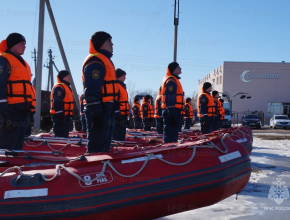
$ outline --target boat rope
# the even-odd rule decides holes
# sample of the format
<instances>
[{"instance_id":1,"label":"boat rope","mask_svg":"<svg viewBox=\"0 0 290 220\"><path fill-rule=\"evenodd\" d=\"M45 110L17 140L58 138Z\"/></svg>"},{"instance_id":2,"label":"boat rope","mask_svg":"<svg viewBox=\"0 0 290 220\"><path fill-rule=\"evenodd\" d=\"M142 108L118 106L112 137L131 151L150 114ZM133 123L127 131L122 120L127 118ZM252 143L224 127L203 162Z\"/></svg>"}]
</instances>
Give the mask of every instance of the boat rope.
<instances>
[{"instance_id":1,"label":"boat rope","mask_svg":"<svg viewBox=\"0 0 290 220\"><path fill-rule=\"evenodd\" d=\"M168 161L157 156L152 153L148 154L146 159L142 166L136 173L129 175L122 174L111 164L110 160L104 161L101 162L104 164L102 170L94 179L90 180L86 180L84 179L80 176L70 170L63 164L57 164L56 167L56 171L55 175L51 178L50 179L46 178L47 177L42 174L41 173L42 178L46 181L51 181L55 179L59 174L60 172L60 168L61 168L79 180L85 183L92 182L97 180L102 177L106 169L107 165L109 165L113 171L117 174L122 177L129 178L133 177L139 174L146 166L151 158L154 158L159 160L170 165L178 166L182 166L187 164L191 162L194 158L196 154L196 149L199 148L213 148L217 150L222 153L228 153L228 149L224 142L224 141L229 135L227 132L220 140L221 143L224 148L224 150L221 149L211 141L205 142L206 145L194 145L186 147L188 148L192 148L193 152L191 156L187 161L180 163L176 163ZM8 169L3 172L0 176L1 177L6 173L10 171L11 170L18 169L18 170L22 176L23 174L20 167L15 166Z\"/></svg>"},{"instance_id":2,"label":"boat rope","mask_svg":"<svg viewBox=\"0 0 290 220\"><path fill-rule=\"evenodd\" d=\"M51 150L55 152L59 152L71 144L69 143L68 143L63 147L62 148L57 150L58 149L55 149L52 147L51 146L49 143L50 142L44 141L43 142L37 145L32 145L27 143L29 142L24 142L27 146L32 147L38 147L42 145L47 145Z\"/></svg>"}]
</instances>

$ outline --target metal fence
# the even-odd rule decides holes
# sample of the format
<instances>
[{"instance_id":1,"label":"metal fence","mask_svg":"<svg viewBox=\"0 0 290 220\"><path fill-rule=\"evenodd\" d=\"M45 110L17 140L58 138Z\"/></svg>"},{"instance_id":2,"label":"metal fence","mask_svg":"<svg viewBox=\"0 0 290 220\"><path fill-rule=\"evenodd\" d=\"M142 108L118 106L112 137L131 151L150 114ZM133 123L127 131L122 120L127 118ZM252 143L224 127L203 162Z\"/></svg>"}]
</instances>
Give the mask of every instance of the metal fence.
<instances>
[{"instance_id":1,"label":"metal fence","mask_svg":"<svg viewBox=\"0 0 290 220\"><path fill-rule=\"evenodd\" d=\"M249 111L237 112L233 111L232 114L232 125L242 124L242 117L246 114L257 114L259 118L261 121L262 126L269 125L269 124L271 117L267 117L267 116L265 117L264 113L260 111Z\"/></svg>"}]
</instances>

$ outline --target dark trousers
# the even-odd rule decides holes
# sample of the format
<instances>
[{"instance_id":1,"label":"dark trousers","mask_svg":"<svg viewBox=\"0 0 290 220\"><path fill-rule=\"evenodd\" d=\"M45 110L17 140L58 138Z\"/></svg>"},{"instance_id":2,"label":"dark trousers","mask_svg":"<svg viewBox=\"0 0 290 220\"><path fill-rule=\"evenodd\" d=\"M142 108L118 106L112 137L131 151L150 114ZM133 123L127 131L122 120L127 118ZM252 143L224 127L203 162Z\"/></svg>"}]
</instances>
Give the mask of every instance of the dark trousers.
<instances>
[{"instance_id":1,"label":"dark trousers","mask_svg":"<svg viewBox=\"0 0 290 220\"><path fill-rule=\"evenodd\" d=\"M213 131L219 130L220 126L220 121L221 123L220 119L214 119L213 123L212 130Z\"/></svg>"},{"instance_id":2,"label":"dark trousers","mask_svg":"<svg viewBox=\"0 0 290 220\"><path fill-rule=\"evenodd\" d=\"M133 118L134 124L134 129L142 129L143 127L142 119L140 118Z\"/></svg>"},{"instance_id":3,"label":"dark trousers","mask_svg":"<svg viewBox=\"0 0 290 220\"><path fill-rule=\"evenodd\" d=\"M108 152L110 152L111 142L113 133L115 117L113 111L111 114L107 113L101 113L101 121L102 129L100 130L96 130L91 127L93 120L93 116L91 112L86 110L85 114L87 123L87 139L88 137L87 153Z\"/></svg>"},{"instance_id":4,"label":"dark trousers","mask_svg":"<svg viewBox=\"0 0 290 220\"><path fill-rule=\"evenodd\" d=\"M201 132L203 134L208 134L212 132L213 117L208 117L207 120L207 124L205 127L204 123L204 119L202 118L200 118Z\"/></svg>"},{"instance_id":5,"label":"dark trousers","mask_svg":"<svg viewBox=\"0 0 290 220\"><path fill-rule=\"evenodd\" d=\"M143 121L143 130L146 131L151 131L151 118L144 118Z\"/></svg>"},{"instance_id":6,"label":"dark trousers","mask_svg":"<svg viewBox=\"0 0 290 220\"><path fill-rule=\"evenodd\" d=\"M158 134L163 134L163 117L159 118L155 118L157 131Z\"/></svg>"},{"instance_id":7,"label":"dark trousers","mask_svg":"<svg viewBox=\"0 0 290 220\"><path fill-rule=\"evenodd\" d=\"M53 114L52 116L53 124L54 137L62 137L67 138L69 134L70 124L70 117L68 116L64 116L64 122L62 122L61 123L60 118L57 114Z\"/></svg>"},{"instance_id":8,"label":"dark trousers","mask_svg":"<svg viewBox=\"0 0 290 220\"><path fill-rule=\"evenodd\" d=\"M181 132L182 128L182 126L184 123L183 115L180 114L179 125L179 132Z\"/></svg>"},{"instance_id":9,"label":"dark trousers","mask_svg":"<svg viewBox=\"0 0 290 220\"><path fill-rule=\"evenodd\" d=\"M178 134L180 121L180 111L175 111L172 116L171 114L169 117L169 113L167 109L163 109L162 111L163 117L163 143L176 142L177 142L178 138ZM175 122L173 125L173 120L175 118Z\"/></svg>"},{"instance_id":10,"label":"dark trousers","mask_svg":"<svg viewBox=\"0 0 290 220\"><path fill-rule=\"evenodd\" d=\"M82 114L81 117L82 131L85 132L86 132L87 129L86 122L85 114Z\"/></svg>"},{"instance_id":11,"label":"dark trousers","mask_svg":"<svg viewBox=\"0 0 290 220\"><path fill-rule=\"evenodd\" d=\"M11 124L11 128L7 131L0 131L0 149L17 150L21 150L23 149L24 139L25 136L27 131L27 127L29 123L29 112L25 112L17 110L9 109L9 119ZM2 122L2 118L0 122L1 124Z\"/></svg>"},{"instance_id":12,"label":"dark trousers","mask_svg":"<svg viewBox=\"0 0 290 220\"><path fill-rule=\"evenodd\" d=\"M186 118L185 121L184 125L184 129L190 129L191 125L191 123L192 119L188 118Z\"/></svg>"},{"instance_id":13,"label":"dark trousers","mask_svg":"<svg viewBox=\"0 0 290 220\"><path fill-rule=\"evenodd\" d=\"M121 118L115 118L115 124L113 132L113 140L125 141L126 132L127 122L127 116L123 115L122 114Z\"/></svg>"}]
</instances>

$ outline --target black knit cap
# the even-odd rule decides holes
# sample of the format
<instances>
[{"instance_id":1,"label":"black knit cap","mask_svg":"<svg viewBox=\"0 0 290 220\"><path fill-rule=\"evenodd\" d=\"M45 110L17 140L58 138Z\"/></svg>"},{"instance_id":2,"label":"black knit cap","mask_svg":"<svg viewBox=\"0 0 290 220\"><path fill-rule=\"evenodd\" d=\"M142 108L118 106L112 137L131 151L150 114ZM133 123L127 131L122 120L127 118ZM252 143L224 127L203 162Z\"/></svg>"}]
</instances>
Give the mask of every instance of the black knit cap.
<instances>
[{"instance_id":1,"label":"black knit cap","mask_svg":"<svg viewBox=\"0 0 290 220\"><path fill-rule=\"evenodd\" d=\"M208 89L208 88L212 86L212 84L208 82L205 82L203 85L203 87L204 91Z\"/></svg>"},{"instance_id":2,"label":"black knit cap","mask_svg":"<svg viewBox=\"0 0 290 220\"><path fill-rule=\"evenodd\" d=\"M224 100L223 99L219 99L220 102L223 103L224 103Z\"/></svg>"},{"instance_id":3,"label":"black knit cap","mask_svg":"<svg viewBox=\"0 0 290 220\"><path fill-rule=\"evenodd\" d=\"M112 38L111 35L103 31L98 31L100 32L96 32L92 35L91 39L95 49L98 50L102 46L104 42L110 38Z\"/></svg>"},{"instance_id":4,"label":"black knit cap","mask_svg":"<svg viewBox=\"0 0 290 220\"><path fill-rule=\"evenodd\" d=\"M172 75L173 71L180 65L176 62L173 62L169 64L168 67L169 70Z\"/></svg>"},{"instance_id":5,"label":"black knit cap","mask_svg":"<svg viewBox=\"0 0 290 220\"><path fill-rule=\"evenodd\" d=\"M67 70L61 70L58 74L59 79L61 80L65 77L70 74Z\"/></svg>"},{"instance_id":6,"label":"black knit cap","mask_svg":"<svg viewBox=\"0 0 290 220\"><path fill-rule=\"evenodd\" d=\"M17 44L24 41L26 42L26 41L23 35L22 35L18 33L11 33L11 35L10 33L6 39L7 44L7 48L10 49Z\"/></svg>"},{"instance_id":7,"label":"black knit cap","mask_svg":"<svg viewBox=\"0 0 290 220\"><path fill-rule=\"evenodd\" d=\"M192 99L191 98L187 98L186 101L187 103L191 101Z\"/></svg>"},{"instance_id":8,"label":"black knit cap","mask_svg":"<svg viewBox=\"0 0 290 220\"><path fill-rule=\"evenodd\" d=\"M218 93L219 92L215 90L213 91L212 92L213 97L217 95Z\"/></svg>"},{"instance_id":9,"label":"black knit cap","mask_svg":"<svg viewBox=\"0 0 290 220\"><path fill-rule=\"evenodd\" d=\"M146 102L150 99L151 99L151 96L150 95L146 95L144 98Z\"/></svg>"},{"instance_id":10,"label":"black knit cap","mask_svg":"<svg viewBox=\"0 0 290 220\"><path fill-rule=\"evenodd\" d=\"M124 75L126 75L126 72L119 68L117 69L116 69L115 73L116 71L116 77L118 78Z\"/></svg>"}]
</instances>

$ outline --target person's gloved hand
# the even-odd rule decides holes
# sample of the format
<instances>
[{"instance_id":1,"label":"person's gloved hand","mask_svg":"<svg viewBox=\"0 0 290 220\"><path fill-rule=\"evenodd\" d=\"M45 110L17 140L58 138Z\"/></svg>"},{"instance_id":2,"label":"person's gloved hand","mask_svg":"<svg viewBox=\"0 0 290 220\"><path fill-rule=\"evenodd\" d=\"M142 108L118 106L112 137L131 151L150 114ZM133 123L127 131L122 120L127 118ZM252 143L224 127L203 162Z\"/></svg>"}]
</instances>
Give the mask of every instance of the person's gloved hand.
<instances>
[{"instance_id":1,"label":"person's gloved hand","mask_svg":"<svg viewBox=\"0 0 290 220\"><path fill-rule=\"evenodd\" d=\"M207 127L209 125L208 120L208 116L206 115L204 116L203 117L203 126Z\"/></svg>"},{"instance_id":2,"label":"person's gloved hand","mask_svg":"<svg viewBox=\"0 0 290 220\"><path fill-rule=\"evenodd\" d=\"M102 129L103 126L102 125L101 116L94 116L93 119L92 125L91 126L93 129L98 131Z\"/></svg>"},{"instance_id":3,"label":"person's gloved hand","mask_svg":"<svg viewBox=\"0 0 290 220\"><path fill-rule=\"evenodd\" d=\"M176 112L175 108L170 108L168 111L169 120L169 124L172 126L176 126L178 125L178 121L176 117Z\"/></svg>"},{"instance_id":4,"label":"person's gloved hand","mask_svg":"<svg viewBox=\"0 0 290 220\"><path fill-rule=\"evenodd\" d=\"M2 115L2 120L0 128L1 131L7 131L12 128L12 124L11 119L10 121L8 115L7 117L3 117Z\"/></svg>"}]
</instances>

